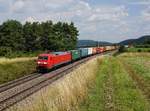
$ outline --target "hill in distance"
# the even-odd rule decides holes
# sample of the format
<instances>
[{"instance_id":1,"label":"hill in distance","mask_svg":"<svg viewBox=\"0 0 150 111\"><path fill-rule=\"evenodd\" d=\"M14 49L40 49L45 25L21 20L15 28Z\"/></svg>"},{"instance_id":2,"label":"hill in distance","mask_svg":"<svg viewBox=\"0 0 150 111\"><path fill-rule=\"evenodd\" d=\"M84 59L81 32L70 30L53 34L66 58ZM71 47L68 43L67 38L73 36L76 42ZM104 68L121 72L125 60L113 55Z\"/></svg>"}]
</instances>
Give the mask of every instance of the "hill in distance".
<instances>
[{"instance_id":1,"label":"hill in distance","mask_svg":"<svg viewBox=\"0 0 150 111\"><path fill-rule=\"evenodd\" d=\"M135 44L143 44L147 41L150 41L150 35L147 35L143 36L139 38L135 39L131 39L125 40L119 43L120 45L124 45Z\"/></svg>"},{"instance_id":2,"label":"hill in distance","mask_svg":"<svg viewBox=\"0 0 150 111\"><path fill-rule=\"evenodd\" d=\"M78 40L77 47L85 47L96 46L100 45L98 46L111 45L113 44L108 42L103 41L99 41L89 40Z\"/></svg>"}]
</instances>

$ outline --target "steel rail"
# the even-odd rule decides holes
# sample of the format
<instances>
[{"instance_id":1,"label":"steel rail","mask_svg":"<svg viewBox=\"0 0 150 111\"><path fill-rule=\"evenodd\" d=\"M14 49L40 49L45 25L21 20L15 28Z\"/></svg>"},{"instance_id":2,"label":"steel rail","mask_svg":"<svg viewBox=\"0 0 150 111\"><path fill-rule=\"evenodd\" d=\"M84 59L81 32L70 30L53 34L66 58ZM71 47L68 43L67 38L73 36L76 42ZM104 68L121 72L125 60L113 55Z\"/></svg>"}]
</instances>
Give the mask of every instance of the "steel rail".
<instances>
[{"instance_id":1,"label":"steel rail","mask_svg":"<svg viewBox=\"0 0 150 111\"><path fill-rule=\"evenodd\" d=\"M29 75L28 75L15 80L9 82L4 84L0 85L0 93L1 93L7 90L16 86L24 83L34 79L43 75L39 74L40 73L34 73Z\"/></svg>"}]
</instances>

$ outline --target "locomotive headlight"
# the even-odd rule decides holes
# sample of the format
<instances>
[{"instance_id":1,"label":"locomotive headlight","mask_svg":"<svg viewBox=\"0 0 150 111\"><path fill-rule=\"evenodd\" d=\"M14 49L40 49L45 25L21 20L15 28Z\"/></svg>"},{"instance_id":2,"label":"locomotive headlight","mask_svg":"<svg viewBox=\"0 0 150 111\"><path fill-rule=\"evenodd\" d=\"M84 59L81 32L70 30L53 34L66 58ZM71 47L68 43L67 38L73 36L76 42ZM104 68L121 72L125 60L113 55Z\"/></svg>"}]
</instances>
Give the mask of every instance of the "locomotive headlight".
<instances>
[{"instance_id":1,"label":"locomotive headlight","mask_svg":"<svg viewBox=\"0 0 150 111\"><path fill-rule=\"evenodd\" d=\"M43 62L43 64L47 64L47 62Z\"/></svg>"},{"instance_id":2,"label":"locomotive headlight","mask_svg":"<svg viewBox=\"0 0 150 111\"><path fill-rule=\"evenodd\" d=\"M37 62L39 64L42 62Z\"/></svg>"}]
</instances>

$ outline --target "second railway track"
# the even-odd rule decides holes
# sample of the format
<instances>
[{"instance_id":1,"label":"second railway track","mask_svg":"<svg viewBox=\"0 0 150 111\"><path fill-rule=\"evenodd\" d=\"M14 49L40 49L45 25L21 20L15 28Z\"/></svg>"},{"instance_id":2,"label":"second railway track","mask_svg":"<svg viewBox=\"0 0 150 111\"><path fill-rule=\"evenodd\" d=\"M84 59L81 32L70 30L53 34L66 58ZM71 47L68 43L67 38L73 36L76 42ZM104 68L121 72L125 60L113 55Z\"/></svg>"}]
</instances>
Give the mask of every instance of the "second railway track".
<instances>
[{"instance_id":1,"label":"second railway track","mask_svg":"<svg viewBox=\"0 0 150 111\"><path fill-rule=\"evenodd\" d=\"M4 84L0 85L0 93L2 93L2 92L7 90L18 85L26 82L34 79L41 76L41 74L36 73L32 73L34 74L31 74L27 76L25 76L21 78L14 80Z\"/></svg>"},{"instance_id":2,"label":"second railway track","mask_svg":"<svg viewBox=\"0 0 150 111\"><path fill-rule=\"evenodd\" d=\"M80 64L85 62L92 58L93 58L98 55L94 55L96 56L90 56L92 57L85 58L81 60L60 68L49 73L43 75L41 74L32 74L28 76L18 79L0 86L0 111L2 111L8 108L18 102L22 100L36 92L42 88L48 85L54 81L60 78L66 74L67 74L73 70L74 68ZM108 53L107 51L106 53L102 53L104 54Z\"/></svg>"}]
</instances>

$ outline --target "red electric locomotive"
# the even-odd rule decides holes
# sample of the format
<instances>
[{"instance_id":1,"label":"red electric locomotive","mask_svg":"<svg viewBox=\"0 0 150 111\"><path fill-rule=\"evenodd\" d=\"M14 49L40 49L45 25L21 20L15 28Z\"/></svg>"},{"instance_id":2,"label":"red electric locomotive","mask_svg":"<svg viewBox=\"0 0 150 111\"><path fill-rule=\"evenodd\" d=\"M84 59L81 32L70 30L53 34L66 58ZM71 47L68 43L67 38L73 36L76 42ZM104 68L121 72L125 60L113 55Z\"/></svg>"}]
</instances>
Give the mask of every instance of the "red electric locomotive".
<instances>
[{"instance_id":1,"label":"red electric locomotive","mask_svg":"<svg viewBox=\"0 0 150 111\"><path fill-rule=\"evenodd\" d=\"M46 69L51 69L59 65L61 65L67 63L71 61L71 53L69 52L51 52L53 53L45 54L41 54L38 56L37 65L37 69L41 71L42 70L46 70L44 69L48 70Z\"/></svg>"}]
</instances>

